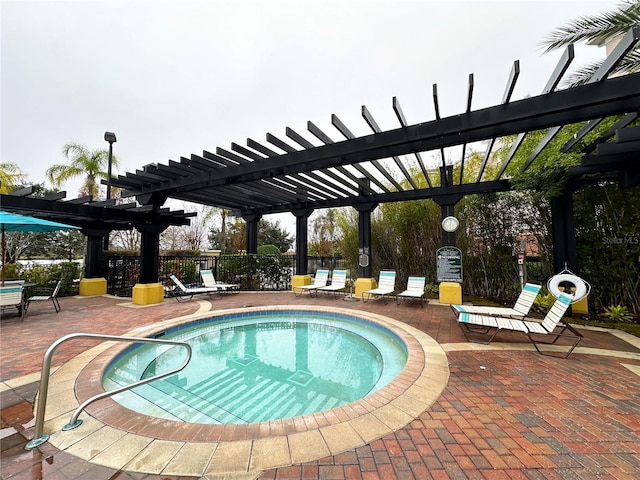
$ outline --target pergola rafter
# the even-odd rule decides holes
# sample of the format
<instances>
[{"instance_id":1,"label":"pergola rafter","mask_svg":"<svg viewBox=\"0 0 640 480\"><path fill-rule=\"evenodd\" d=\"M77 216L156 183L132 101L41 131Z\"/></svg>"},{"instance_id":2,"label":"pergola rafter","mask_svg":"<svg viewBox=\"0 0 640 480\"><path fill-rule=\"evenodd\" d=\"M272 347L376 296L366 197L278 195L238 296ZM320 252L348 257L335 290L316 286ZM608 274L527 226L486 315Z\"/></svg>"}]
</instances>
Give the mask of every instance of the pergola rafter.
<instances>
[{"instance_id":1,"label":"pergola rafter","mask_svg":"<svg viewBox=\"0 0 640 480\"><path fill-rule=\"evenodd\" d=\"M431 188L392 191L382 183L385 176L375 176L372 169L365 169L365 163L406 155L419 154L449 147L516 134L523 135L527 132L616 115L635 116L640 109L640 79L637 73L566 90L546 93L542 95L397 129L356 137L334 116L333 122L348 139L336 142L309 121L309 131L326 145L315 146L292 130L287 128L287 136L301 145L302 149L287 148L287 152L266 157L234 144L231 152L218 147L215 156L205 151L201 160L177 161L187 168L179 168L175 165L151 165L144 168L146 175L130 174L118 177L111 184L125 188L124 196L162 192L169 197L231 209L241 214L253 212L263 214L285 212L300 208L323 208L327 206L348 206L358 202L359 189L363 188L380 202L395 201L399 199L432 198ZM455 193L463 185L465 192L476 188L478 194L485 190L484 180L458 185L442 185ZM497 178L501 179L512 157L508 156ZM253 196L239 193L238 186L252 191ZM292 194L295 188L305 192L304 198ZM208 171L201 163L216 161ZM362 178L346 169L353 166Z\"/></svg>"}]
</instances>

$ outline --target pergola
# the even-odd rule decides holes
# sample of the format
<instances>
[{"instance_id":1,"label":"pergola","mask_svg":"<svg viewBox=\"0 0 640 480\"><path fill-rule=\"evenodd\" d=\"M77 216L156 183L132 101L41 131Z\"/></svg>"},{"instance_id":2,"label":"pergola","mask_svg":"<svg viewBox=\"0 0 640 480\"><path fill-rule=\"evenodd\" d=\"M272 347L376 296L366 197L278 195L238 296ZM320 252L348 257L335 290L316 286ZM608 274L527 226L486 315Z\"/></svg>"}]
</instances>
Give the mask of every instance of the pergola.
<instances>
[{"instance_id":1,"label":"pergola","mask_svg":"<svg viewBox=\"0 0 640 480\"><path fill-rule=\"evenodd\" d=\"M215 153L207 150L161 164L151 164L111 180L111 185L123 188L122 197L134 197L151 221L134 225L149 230L167 228L167 217L162 217L162 205L170 198L227 209L247 220L247 253L257 252L257 223L264 214L291 212L296 218L296 274L307 275L307 219L315 209L351 206L359 212L359 248L364 252L371 252L370 214L380 203L432 199L441 206L443 217L453 214L455 205L463 196L511 190L510 165L528 133L548 129L547 133L520 168L523 172L533 166L564 126L583 124L577 134L560 149L563 153L578 152L582 155L580 164L569 168L569 181L563 195L552 202L555 265L575 268L575 243L573 229L572 194L581 183L610 178L627 187L640 183L638 156L640 149L640 127L635 127L640 109L640 73L608 78L611 71L636 45L640 38L640 25L635 25L621 40L587 84L561 91L557 88L574 57L573 45L567 48L540 95L516 101L510 101L519 75L519 62L515 61L499 105L472 111L474 79L469 75L466 112L448 117L440 117L437 85L433 85L435 120L414 124L408 122L397 99L393 98L392 107L399 124L398 128L382 131L370 111L363 105L361 113L372 134L357 137L335 114L330 117L334 132L324 132L309 120L305 136L287 127L284 138L268 133L263 143L248 138L245 146L232 142L230 149L216 148ZM481 168L473 180L464 175L465 150L469 143L488 141ZM496 161L491 152L501 137L517 135L515 143L493 177L486 172L487 163ZM444 148L461 146L460 175L453 176L453 166L445 161ZM585 136L603 121L615 118L613 126L589 144L584 144ZM143 257L158 257L157 234L142 244ZM141 284L157 282L157 272L142 264ZM442 162L437 169L428 169L422 156L439 154ZM360 265L359 278L371 278L371 265ZM443 245L454 245L454 234L443 232Z\"/></svg>"},{"instance_id":2,"label":"pergola","mask_svg":"<svg viewBox=\"0 0 640 480\"><path fill-rule=\"evenodd\" d=\"M4 195L0 195L0 205L4 211L14 212L73 225L81 228L81 232L87 237L87 248L84 277L80 285L81 294L92 295L106 292L106 282L101 272L103 240L111 231L137 229L141 234L142 243L141 250L141 267L140 282L148 285L158 281L159 234L171 225L181 226L190 224L189 217L194 217L196 213L180 211L171 211L167 208L154 209L150 206L141 206L136 202L132 202L116 205L116 200L96 201L90 196L66 200L66 191L40 197L32 196L34 192L33 186Z\"/></svg>"}]
</instances>

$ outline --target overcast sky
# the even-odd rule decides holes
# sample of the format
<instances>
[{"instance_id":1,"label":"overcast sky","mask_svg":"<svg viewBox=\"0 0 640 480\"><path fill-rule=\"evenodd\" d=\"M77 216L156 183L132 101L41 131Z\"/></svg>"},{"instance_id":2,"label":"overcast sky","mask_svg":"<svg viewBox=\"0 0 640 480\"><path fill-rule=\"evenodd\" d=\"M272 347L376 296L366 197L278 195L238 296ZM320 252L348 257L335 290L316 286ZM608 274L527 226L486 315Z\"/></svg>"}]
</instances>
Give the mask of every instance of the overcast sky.
<instances>
[{"instance_id":1,"label":"overcast sky","mask_svg":"<svg viewBox=\"0 0 640 480\"><path fill-rule=\"evenodd\" d=\"M613 10L620 2L579 0L431 1L335 1L143 0L1 1L1 162L16 162L31 182L43 183L48 166L66 161L60 150L66 142L77 142L92 148L109 148L103 138L105 130L115 132L114 152L120 160L119 173L132 172L146 164L161 163L220 147L230 149L231 141L245 146L247 137L264 143L267 131L283 139L287 125L312 140L305 130L309 119L336 140L344 138L331 126L330 117L334 112L357 136L372 133L360 115L360 107L366 104L383 130L400 127L392 109L392 97L397 96L410 125L435 119L431 86L437 83L441 117L465 111L468 75L474 73L473 110L500 103L514 60L520 60L521 73L512 100L541 93L562 52L543 55L539 44L550 31L581 16ZM605 56L603 47L577 47L575 66ZM70 198L77 196L81 180L64 184ZM294 233L293 215L283 214L277 218Z\"/></svg>"}]
</instances>

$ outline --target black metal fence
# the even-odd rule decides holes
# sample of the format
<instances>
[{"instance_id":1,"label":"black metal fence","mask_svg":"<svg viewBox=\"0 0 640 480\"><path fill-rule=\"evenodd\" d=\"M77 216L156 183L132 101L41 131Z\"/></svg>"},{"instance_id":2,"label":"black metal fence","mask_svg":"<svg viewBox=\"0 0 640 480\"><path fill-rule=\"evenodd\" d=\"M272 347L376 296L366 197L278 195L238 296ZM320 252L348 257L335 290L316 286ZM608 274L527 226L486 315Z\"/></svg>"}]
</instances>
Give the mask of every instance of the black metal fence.
<instances>
[{"instance_id":1,"label":"black metal fence","mask_svg":"<svg viewBox=\"0 0 640 480\"><path fill-rule=\"evenodd\" d=\"M160 256L159 261L159 281L166 286L172 286L170 275L175 275L185 284L193 284L200 283L200 270L212 270L216 281L239 284L241 290L291 290L291 279L295 273L295 255L266 255L248 254L246 255L196 256L183 257L173 256ZM105 258L105 268L107 283L107 293L118 296L128 297L132 296L132 288L138 282L140 273L139 256L118 256L110 255ZM319 269L348 268L341 257L324 257L308 256L307 272L313 274Z\"/></svg>"}]
</instances>

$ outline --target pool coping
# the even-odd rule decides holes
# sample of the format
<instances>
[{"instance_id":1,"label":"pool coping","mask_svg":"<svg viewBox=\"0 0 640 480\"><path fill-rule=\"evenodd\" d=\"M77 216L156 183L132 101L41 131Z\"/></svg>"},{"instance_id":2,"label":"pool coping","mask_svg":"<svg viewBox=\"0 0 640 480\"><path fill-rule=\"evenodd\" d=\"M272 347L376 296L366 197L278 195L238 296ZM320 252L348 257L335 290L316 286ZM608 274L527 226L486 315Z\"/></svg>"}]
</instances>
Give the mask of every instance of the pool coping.
<instances>
[{"instance_id":1,"label":"pool coping","mask_svg":"<svg viewBox=\"0 0 640 480\"><path fill-rule=\"evenodd\" d=\"M308 305L283 305L268 307L253 307L199 312L131 330L125 336L149 336L177 325L213 316L276 310L297 310L327 312L360 318L382 325L392 331L404 341L408 350L407 364L400 374L386 386L356 402L321 412L280 420L242 425L220 425L190 424L150 417L127 409L111 399L105 399L89 406L80 417L84 422L77 429L62 432L61 428L67 424L72 413L85 399L104 391L101 382L102 372L110 361L130 345L113 342L105 342L79 355L59 368L51 377L46 412L45 432L51 433L50 442L53 446L90 462L116 469L151 474L194 476L225 474L245 478L254 478L267 469L308 462L347 451L369 443L407 425L433 404L445 388L449 377L448 361L444 350L433 338L400 321L373 313L337 308Z\"/></svg>"}]
</instances>

